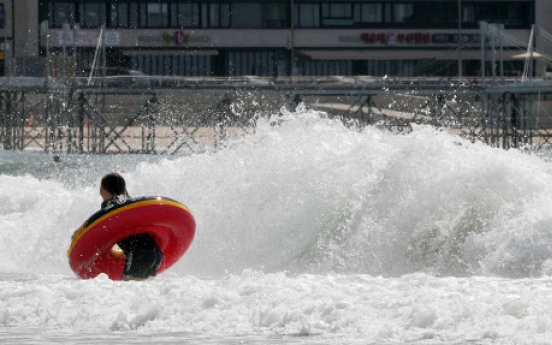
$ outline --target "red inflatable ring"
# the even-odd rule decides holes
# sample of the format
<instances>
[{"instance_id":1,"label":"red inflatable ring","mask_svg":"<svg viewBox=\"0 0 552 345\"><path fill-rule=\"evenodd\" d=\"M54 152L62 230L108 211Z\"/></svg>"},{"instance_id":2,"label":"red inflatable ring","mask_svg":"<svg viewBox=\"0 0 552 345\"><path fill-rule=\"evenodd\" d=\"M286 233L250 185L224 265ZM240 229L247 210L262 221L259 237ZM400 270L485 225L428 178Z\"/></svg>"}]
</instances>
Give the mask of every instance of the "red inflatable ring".
<instances>
[{"instance_id":1,"label":"red inflatable ring","mask_svg":"<svg viewBox=\"0 0 552 345\"><path fill-rule=\"evenodd\" d=\"M195 234L195 219L188 208L174 200L162 197L141 197L130 199L113 207L100 210L93 215L74 233L68 253L70 267L80 278L85 279L93 278L102 273L106 274L111 280L121 280L125 261L112 255L111 250L114 245L124 238L137 233L148 233L154 237L163 254L163 259L157 273L161 273L170 267L180 259L190 246Z\"/></svg>"}]
</instances>

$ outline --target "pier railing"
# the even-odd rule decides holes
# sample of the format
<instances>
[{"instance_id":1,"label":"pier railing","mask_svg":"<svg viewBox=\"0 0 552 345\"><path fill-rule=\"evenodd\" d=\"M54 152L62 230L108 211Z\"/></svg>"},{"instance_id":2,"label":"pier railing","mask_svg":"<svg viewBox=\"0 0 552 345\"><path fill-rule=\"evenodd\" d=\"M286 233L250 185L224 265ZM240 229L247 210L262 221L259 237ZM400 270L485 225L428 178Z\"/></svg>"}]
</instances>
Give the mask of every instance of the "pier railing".
<instances>
[{"instance_id":1,"label":"pier railing","mask_svg":"<svg viewBox=\"0 0 552 345\"><path fill-rule=\"evenodd\" d=\"M216 150L229 139L254 130L256 121L261 116L280 116L284 108L291 112L300 104L340 118L351 126L374 126L390 132L406 132L412 130L412 124L424 124L446 129L468 140L484 142L492 146L509 149L530 145L537 148L552 144L552 80L532 80L523 82L505 79L485 83L478 79L423 78L321 77L295 77L273 78L245 77L222 78L153 77L146 78L105 77L88 79L82 78L53 79L49 78L0 78L0 139L4 150L38 150L48 152L83 153L135 153L182 154L207 150Z\"/></svg>"}]
</instances>

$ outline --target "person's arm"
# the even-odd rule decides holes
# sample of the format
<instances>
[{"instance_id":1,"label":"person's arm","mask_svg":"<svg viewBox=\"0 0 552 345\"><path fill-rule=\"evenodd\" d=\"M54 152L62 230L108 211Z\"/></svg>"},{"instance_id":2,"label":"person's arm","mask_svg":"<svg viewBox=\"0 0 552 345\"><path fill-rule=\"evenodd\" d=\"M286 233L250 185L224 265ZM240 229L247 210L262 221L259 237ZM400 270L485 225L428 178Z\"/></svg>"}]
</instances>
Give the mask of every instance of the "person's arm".
<instances>
[{"instance_id":1,"label":"person's arm","mask_svg":"<svg viewBox=\"0 0 552 345\"><path fill-rule=\"evenodd\" d=\"M126 237L117 243L118 247L124 252L128 254L129 250L130 252L132 248L131 240L132 242L132 238L130 237Z\"/></svg>"}]
</instances>

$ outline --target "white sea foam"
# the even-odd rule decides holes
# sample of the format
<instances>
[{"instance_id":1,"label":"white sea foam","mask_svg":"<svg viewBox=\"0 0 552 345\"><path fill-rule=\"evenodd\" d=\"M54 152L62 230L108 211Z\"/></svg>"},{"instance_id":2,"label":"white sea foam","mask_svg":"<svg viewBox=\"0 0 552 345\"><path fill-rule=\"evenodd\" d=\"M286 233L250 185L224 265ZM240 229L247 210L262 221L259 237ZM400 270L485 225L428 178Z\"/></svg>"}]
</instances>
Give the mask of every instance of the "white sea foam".
<instances>
[{"instance_id":1,"label":"white sea foam","mask_svg":"<svg viewBox=\"0 0 552 345\"><path fill-rule=\"evenodd\" d=\"M238 336L250 342L286 336L299 343L338 341L345 343L451 343L467 341L520 344L551 343L552 318L548 315L552 268L551 163L514 150L506 151L464 141L448 133L421 126L408 135L386 133L374 128L351 129L314 111L286 115L281 125L259 124L255 134L233 143L218 152L179 157L140 156L62 156L62 163L55 163L48 154L0 152L0 340L9 337L22 345L29 330L39 330L43 344L57 337L75 340L78 334L92 334L85 340L100 343L108 336L141 341L154 336L167 342L185 338L221 339L228 342ZM167 272L148 282L112 282L103 277L87 281L77 280L68 267L66 253L72 232L99 207L98 183L103 174L117 170L126 177L132 195L162 195L181 201L191 209L197 221L197 237L185 257Z\"/></svg>"},{"instance_id":2,"label":"white sea foam","mask_svg":"<svg viewBox=\"0 0 552 345\"><path fill-rule=\"evenodd\" d=\"M282 273L268 274L246 270L240 275L230 275L216 279L199 279L193 276L164 275L148 282L113 282L101 276L93 280L82 281L63 275L2 276L0 282L0 340L14 339L13 333L25 339L23 330L38 331L41 336L33 339L78 339L87 343L107 343L111 337L125 344L133 339L138 343L161 338L157 343L183 343L183 339L220 339L220 343L235 343L236 337L254 338L244 343L267 343L270 338L288 339L292 342L324 344L329 343L361 344L384 343L460 344L464 343L515 344L549 344L552 324L549 309L552 281L548 278L514 280L482 277L460 278L439 278L423 274L405 275L399 278L387 278L364 275L321 275L301 274L293 277Z\"/></svg>"}]
</instances>

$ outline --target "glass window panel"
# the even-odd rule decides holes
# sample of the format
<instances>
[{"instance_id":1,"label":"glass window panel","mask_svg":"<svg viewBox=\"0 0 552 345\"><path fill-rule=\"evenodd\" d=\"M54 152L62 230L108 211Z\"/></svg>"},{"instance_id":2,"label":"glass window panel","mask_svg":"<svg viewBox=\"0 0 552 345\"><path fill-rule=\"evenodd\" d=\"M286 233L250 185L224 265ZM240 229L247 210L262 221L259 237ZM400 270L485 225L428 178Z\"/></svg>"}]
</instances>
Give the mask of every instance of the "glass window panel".
<instances>
[{"instance_id":1,"label":"glass window panel","mask_svg":"<svg viewBox=\"0 0 552 345\"><path fill-rule=\"evenodd\" d=\"M125 3L120 4L110 4L110 11L111 14L110 19L110 26L115 28L120 27L124 28L129 27L129 5Z\"/></svg>"},{"instance_id":2,"label":"glass window panel","mask_svg":"<svg viewBox=\"0 0 552 345\"><path fill-rule=\"evenodd\" d=\"M309 10L309 5L301 5L300 13L299 26L302 27L312 27L313 25L313 18L312 14Z\"/></svg>"},{"instance_id":3,"label":"glass window panel","mask_svg":"<svg viewBox=\"0 0 552 345\"><path fill-rule=\"evenodd\" d=\"M199 27L199 3L189 3L187 4L179 4L178 7L178 14L177 12L178 20L177 25L180 27Z\"/></svg>"},{"instance_id":4,"label":"glass window panel","mask_svg":"<svg viewBox=\"0 0 552 345\"><path fill-rule=\"evenodd\" d=\"M331 4L330 16L334 18L340 18L351 17L351 8L350 4Z\"/></svg>"},{"instance_id":5,"label":"glass window panel","mask_svg":"<svg viewBox=\"0 0 552 345\"><path fill-rule=\"evenodd\" d=\"M209 26L214 28L218 28L219 26L219 4L215 3L211 3L209 7Z\"/></svg>"},{"instance_id":6,"label":"glass window panel","mask_svg":"<svg viewBox=\"0 0 552 345\"><path fill-rule=\"evenodd\" d=\"M382 4L362 4L361 20L365 23L381 23L383 20L383 9Z\"/></svg>"},{"instance_id":7,"label":"glass window panel","mask_svg":"<svg viewBox=\"0 0 552 345\"><path fill-rule=\"evenodd\" d=\"M302 4L300 5L299 20L299 26L302 27L314 27L319 25L315 19L315 10L317 13L318 5L312 4Z\"/></svg>"},{"instance_id":8,"label":"glass window panel","mask_svg":"<svg viewBox=\"0 0 552 345\"><path fill-rule=\"evenodd\" d=\"M313 4L313 10L312 8L313 13L314 27L320 27L320 15L319 4Z\"/></svg>"},{"instance_id":9,"label":"glass window panel","mask_svg":"<svg viewBox=\"0 0 552 345\"><path fill-rule=\"evenodd\" d=\"M161 4L160 19L161 17L161 27L168 27L169 21L168 13L169 15L168 8L168 4L164 3L166 4Z\"/></svg>"},{"instance_id":10,"label":"glass window panel","mask_svg":"<svg viewBox=\"0 0 552 345\"><path fill-rule=\"evenodd\" d=\"M505 10L505 15L506 19L505 24L515 26L527 26L533 23L533 15L534 11L530 11L530 5L526 3L511 3L509 4L503 4L508 7Z\"/></svg>"},{"instance_id":11,"label":"glass window panel","mask_svg":"<svg viewBox=\"0 0 552 345\"><path fill-rule=\"evenodd\" d=\"M75 9L74 4L69 3L65 3L54 3L52 4L50 13L51 17L51 24L55 27L62 27L64 23L74 24L74 11Z\"/></svg>"},{"instance_id":12,"label":"glass window panel","mask_svg":"<svg viewBox=\"0 0 552 345\"><path fill-rule=\"evenodd\" d=\"M201 3L200 8L200 25L203 29L204 28L208 27L209 21L209 11L208 4L204 3Z\"/></svg>"},{"instance_id":13,"label":"glass window panel","mask_svg":"<svg viewBox=\"0 0 552 345\"><path fill-rule=\"evenodd\" d=\"M81 25L86 28L96 28L105 23L106 4L102 3L83 3L81 9L82 9L81 14Z\"/></svg>"},{"instance_id":14,"label":"glass window panel","mask_svg":"<svg viewBox=\"0 0 552 345\"><path fill-rule=\"evenodd\" d=\"M139 17L139 27L147 27L147 7L145 3L141 3L140 5L139 3L139 13L138 11Z\"/></svg>"},{"instance_id":15,"label":"glass window panel","mask_svg":"<svg viewBox=\"0 0 552 345\"><path fill-rule=\"evenodd\" d=\"M168 5L165 3L147 3L147 27L168 27Z\"/></svg>"},{"instance_id":16,"label":"glass window panel","mask_svg":"<svg viewBox=\"0 0 552 345\"><path fill-rule=\"evenodd\" d=\"M392 4L385 3L384 19L385 23L391 23L392 21Z\"/></svg>"},{"instance_id":17,"label":"glass window panel","mask_svg":"<svg viewBox=\"0 0 552 345\"><path fill-rule=\"evenodd\" d=\"M193 18L196 14L194 10L194 5L196 4L179 4L178 23L179 26L184 27L194 27L197 22L196 18Z\"/></svg>"},{"instance_id":18,"label":"glass window panel","mask_svg":"<svg viewBox=\"0 0 552 345\"><path fill-rule=\"evenodd\" d=\"M325 18L330 17L330 5L327 3L323 3L322 6L322 17Z\"/></svg>"},{"instance_id":19,"label":"glass window panel","mask_svg":"<svg viewBox=\"0 0 552 345\"><path fill-rule=\"evenodd\" d=\"M228 3L222 3L220 6L220 26L224 28L226 28L230 27L231 19L231 15L230 4Z\"/></svg>"},{"instance_id":20,"label":"glass window panel","mask_svg":"<svg viewBox=\"0 0 552 345\"><path fill-rule=\"evenodd\" d=\"M474 4L463 4L462 9L462 22L465 23L475 23L475 8Z\"/></svg>"},{"instance_id":21,"label":"glass window panel","mask_svg":"<svg viewBox=\"0 0 552 345\"><path fill-rule=\"evenodd\" d=\"M523 14L523 5L521 4L508 4L506 10L506 15L508 19L517 19L522 12Z\"/></svg>"},{"instance_id":22,"label":"glass window panel","mask_svg":"<svg viewBox=\"0 0 552 345\"><path fill-rule=\"evenodd\" d=\"M445 24L456 23L457 25L458 19L458 9L457 4L448 3L426 4L422 3L416 5L414 10L415 22L420 23L431 22L441 24Z\"/></svg>"},{"instance_id":23,"label":"glass window panel","mask_svg":"<svg viewBox=\"0 0 552 345\"><path fill-rule=\"evenodd\" d=\"M116 4L111 4L110 7L110 15L109 26L112 27L118 27L118 5Z\"/></svg>"},{"instance_id":24,"label":"glass window panel","mask_svg":"<svg viewBox=\"0 0 552 345\"><path fill-rule=\"evenodd\" d=\"M412 18L414 12L414 8L413 4L395 4L394 7L394 22L399 23L405 22Z\"/></svg>"},{"instance_id":25,"label":"glass window panel","mask_svg":"<svg viewBox=\"0 0 552 345\"><path fill-rule=\"evenodd\" d=\"M171 3L170 6L170 12L169 10L170 16L170 26L173 27L178 27L179 5L180 4L175 3Z\"/></svg>"},{"instance_id":26,"label":"glass window panel","mask_svg":"<svg viewBox=\"0 0 552 345\"><path fill-rule=\"evenodd\" d=\"M0 28L4 28L5 26L5 9L4 4L0 4Z\"/></svg>"},{"instance_id":27,"label":"glass window panel","mask_svg":"<svg viewBox=\"0 0 552 345\"><path fill-rule=\"evenodd\" d=\"M240 29L253 29L262 27L262 12L260 3L242 2L236 2L232 4L232 27Z\"/></svg>"},{"instance_id":28,"label":"glass window panel","mask_svg":"<svg viewBox=\"0 0 552 345\"><path fill-rule=\"evenodd\" d=\"M352 4L348 3L344 4L342 4L343 8L343 17L350 18L352 18L353 14L353 9Z\"/></svg>"},{"instance_id":29,"label":"glass window panel","mask_svg":"<svg viewBox=\"0 0 552 345\"><path fill-rule=\"evenodd\" d=\"M139 26L139 19L138 21L139 15L138 4L134 3L131 3L130 6L130 14L129 12L130 18L129 22L131 28L138 28Z\"/></svg>"},{"instance_id":30,"label":"glass window panel","mask_svg":"<svg viewBox=\"0 0 552 345\"><path fill-rule=\"evenodd\" d=\"M127 4L119 4L118 13L119 18L118 19L118 23L119 27L121 27L125 28L129 27L129 5Z\"/></svg>"},{"instance_id":31,"label":"glass window panel","mask_svg":"<svg viewBox=\"0 0 552 345\"><path fill-rule=\"evenodd\" d=\"M479 19L486 20L493 20L497 18L498 8L498 4L494 3L482 3L484 4L479 4L479 9L478 13L479 15Z\"/></svg>"},{"instance_id":32,"label":"glass window panel","mask_svg":"<svg viewBox=\"0 0 552 345\"><path fill-rule=\"evenodd\" d=\"M442 26L452 25L456 26L458 18L457 8L457 4L450 2L436 2L434 3L418 2L417 3L407 4L399 4L395 6L396 22L406 22L420 26L429 26L433 25Z\"/></svg>"},{"instance_id":33,"label":"glass window panel","mask_svg":"<svg viewBox=\"0 0 552 345\"><path fill-rule=\"evenodd\" d=\"M262 28L285 28L289 27L289 8L287 3L277 2L272 3L261 3L262 15Z\"/></svg>"},{"instance_id":34,"label":"glass window panel","mask_svg":"<svg viewBox=\"0 0 552 345\"><path fill-rule=\"evenodd\" d=\"M351 3L331 3L327 5L327 10L323 12L320 25L325 26L354 26L354 19L352 13L352 9L353 7ZM327 16L324 15L327 14Z\"/></svg>"}]
</instances>

